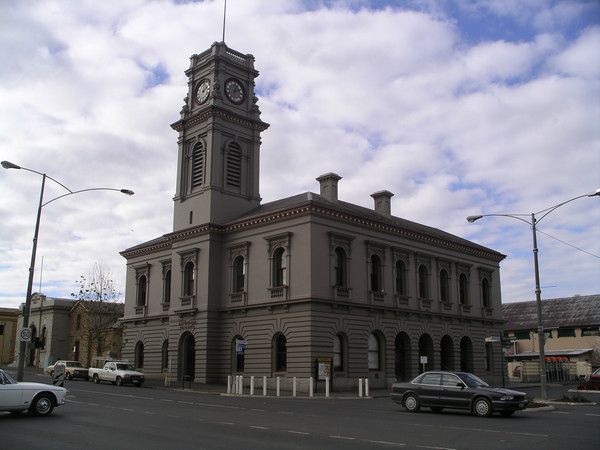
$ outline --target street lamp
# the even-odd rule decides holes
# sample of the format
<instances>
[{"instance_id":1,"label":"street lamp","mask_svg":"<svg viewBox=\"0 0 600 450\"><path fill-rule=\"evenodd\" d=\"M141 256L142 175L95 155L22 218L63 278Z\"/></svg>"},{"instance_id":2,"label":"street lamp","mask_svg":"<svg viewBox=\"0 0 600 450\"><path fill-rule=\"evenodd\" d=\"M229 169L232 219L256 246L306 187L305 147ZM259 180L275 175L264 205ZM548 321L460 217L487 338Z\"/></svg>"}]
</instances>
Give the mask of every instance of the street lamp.
<instances>
[{"instance_id":1,"label":"street lamp","mask_svg":"<svg viewBox=\"0 0 600 450\"><path fill-rule=\"evenodd\" d=\"M19 169L38 174L42 176L42 180L39 203L33 241L33 245L29 270L29 277L25 304L23 312L23 328L27 328L29 324L29 319L34 273L39 228L42 208L52 202L64 197L84 192L102 190L117 191L127 195L132 195L135 193L128 189L102 188L91 188L73 191L63 184L46 174L6 161L2 161L1 164L4 169ZM46 178L50 179L62 187L68 192L58 196L44 203L43 201ZM23 381L26 345L26 341L21 341L19 348L19 357L18 364L17 381Z\"/></svg>"},{"instance_id":2,"label":"street lamp","mask_svg":"<svg viewBox=\"0 0 600 450\"><path fill-rule=\"evenodd\" d=\"M544 351L545 339L543 329L541 299L541 292L539 276L537 236L536 232L537 225L542 219L555 210L560 207L575 200L586 197L600 196L600 188L594 192L578 196L537 212L529 214L488 214L467 216L466 220L471 223L484 217L489 217L496 216L513 218L524 222L530 225L532 230L534 266L535 288L537 311L538 333L539 359L539 367L541 395L542 400L547 399L546 384L545 355ZM540 214L543 214L538 218L535 216ZM530 217L529 221L523 217Z\"/></svg>"}]
</instances>

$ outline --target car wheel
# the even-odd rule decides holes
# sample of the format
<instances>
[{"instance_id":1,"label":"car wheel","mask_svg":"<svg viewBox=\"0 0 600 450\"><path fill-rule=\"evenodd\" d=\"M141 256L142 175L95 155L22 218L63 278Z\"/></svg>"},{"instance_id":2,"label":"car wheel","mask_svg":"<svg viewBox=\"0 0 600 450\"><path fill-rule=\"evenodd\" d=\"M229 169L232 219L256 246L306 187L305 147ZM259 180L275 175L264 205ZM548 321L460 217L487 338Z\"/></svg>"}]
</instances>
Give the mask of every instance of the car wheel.
<instances>
[{"instance_id":1,"label":"car wheel","mask_svg":"<svg viewBox=\"0 0 600 450\"><path fill-rule=\"evenodd\" d=\"M411 412L415 412L419 411L420 407L420 405L418 397L414 394L409 394L405 397L404 402L404 406L407 411Z\"/></svg>"},{"instance_id":2,"label":"car wheel","mask_svg":"<svg viewBox=\"0 0 600 450\"><path fill-rule=\"evenodd\" d=\"M123 384L121 377L117 377L115 381L116 385L118 386L122 386Z\"/></svg>"},{"instance_id":3,"label":"car wheel","mask_svg":"<svg viewBox=\"0 0 600 450\"><path fill-rule=\"evenodd\" d=\"M54 407L54 400L50 394L40 394L35 398L30 407L30 411L33 415L38 416L45 416L49 415L52 411Z\"/></svg>"},{"instance_id":4,"label":"car wheel","mask_svg":"<svg viewBox=\"0 0 600 450\"><path fill-rule=\"evenodd\" d=\"M439 413L444 409L441 407L431 407L430 409L435 413Z\"/></svg>"},{"instance_id":5,"label":"car wheel","mask_svg":"<svg viewBox=\"0 0 600 450\"><path fill-rule=\"evenodd\" d=\"M94 374L92 379L94 383L99 384L100 381L99 378L98 374Z\"/></svg>"},{"instance_id":6,"label":"car wheel","mask_svg":"<svg viewBox=\"0 0 600 450\"><path fill-rule=\"evenodd\" d=\"M499 413L502 415L500 416L505 417L509 417L513 415L515 411L503 411Z\"/></svg>"},{"instance_id":7,"label":"car wheel","mask_svg":"<svg viewBox=\"0 0 600 450\"><path fill-rule=\"evenodd\" d=\"M491 415L492 411L491 403L485 398L481 397L476 399L473 405L473 412L476 416L483 417L488 417Z\"/></svg>"}]
</instances>

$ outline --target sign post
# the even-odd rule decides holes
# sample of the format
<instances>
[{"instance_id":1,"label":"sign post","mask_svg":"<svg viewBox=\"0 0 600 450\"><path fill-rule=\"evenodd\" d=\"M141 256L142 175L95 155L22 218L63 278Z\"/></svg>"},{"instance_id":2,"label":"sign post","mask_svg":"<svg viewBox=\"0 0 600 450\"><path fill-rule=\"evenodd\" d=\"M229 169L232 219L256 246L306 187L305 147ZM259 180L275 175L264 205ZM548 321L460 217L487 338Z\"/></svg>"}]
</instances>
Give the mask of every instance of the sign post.
<instances>
[{"instance_id":1,"label":"sign post","mask_svg":"<svg viewBox=\"0 0 600 450\"><path fill-rule=\"evenodd\" d=\"M428 362L428 357L425 355L421 355L420 358L420 363L422 364L423 368L422 372L425 372L426 370L426 365Z\"/></svg>"},{"instance_id":2,"label":"sign post","mask_svg":"<svg viewBox=\"0 0 600 450\"><path fill-rule=\"evenodd\" d=\"M65 364L55 364L54 369L53 375L53 379L52 381L53 385L58 385L62 387L64 387L65 368Z\"/></svg>"},{"instance_id":3,"label":"sign post","mask_svg":"<svg viewBox=\"0 0 600 450\"><path fill-rule=\"evenodd\" d=\"M19 338L20 342L30 342L32 337L32 332L30 328L26 327L23 327L19 332Z\"/></svg>"}]
</instances>

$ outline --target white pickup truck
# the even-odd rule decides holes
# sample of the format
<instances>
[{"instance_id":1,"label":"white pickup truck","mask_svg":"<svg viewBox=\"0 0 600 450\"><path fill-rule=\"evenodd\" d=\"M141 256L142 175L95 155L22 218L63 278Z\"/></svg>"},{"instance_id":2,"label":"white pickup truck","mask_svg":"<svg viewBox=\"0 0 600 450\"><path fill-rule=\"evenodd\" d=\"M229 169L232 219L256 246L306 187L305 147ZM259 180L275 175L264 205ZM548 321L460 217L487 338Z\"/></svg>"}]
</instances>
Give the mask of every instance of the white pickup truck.
<instances>
[{"instance_id":1,"label":"white pickup truck","mask_svg":"<svg viewBox=\"0 0 600 450\"><path fill-rule=\"evenodd\" d=\"M102 381L107 381L120 386L124 384L133 384L138 387L142 385L144 381L144 374L136 371L132 365L125 361L108 361L102 369L96 368L90 368L88 372L89 379L95 383L99 383Z\"/></svg>"}]
</instances>

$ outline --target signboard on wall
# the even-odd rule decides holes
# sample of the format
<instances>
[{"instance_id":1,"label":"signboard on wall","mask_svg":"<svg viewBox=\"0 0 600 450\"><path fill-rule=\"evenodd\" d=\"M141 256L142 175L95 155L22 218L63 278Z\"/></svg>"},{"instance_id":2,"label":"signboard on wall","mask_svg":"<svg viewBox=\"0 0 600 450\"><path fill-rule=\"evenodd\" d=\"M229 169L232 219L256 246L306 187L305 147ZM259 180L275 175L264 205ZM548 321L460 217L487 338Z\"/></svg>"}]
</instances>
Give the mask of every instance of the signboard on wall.
<instances>
[{"instance_id":1,"label":"signboard on wall","mask_svg":"<svg viewBox=\"0 0 600 450\"><path fill-rule=\"evenodd\" d=\"M332 357L317 357L317 380L323 381L327 378L331 379L332 367Z\"/></svg>"},{"instance_id":2,"label":"signboard on wall","mask_svg":"<svg viewBox=\"0 0 600 450\"><path fill-rule=\"evenodd\" d=\"M246 340L236 339L236 353L239 354L243 354L247 345L247 341Z\"/></svg>"}]
</instances>

